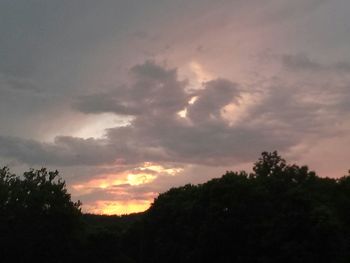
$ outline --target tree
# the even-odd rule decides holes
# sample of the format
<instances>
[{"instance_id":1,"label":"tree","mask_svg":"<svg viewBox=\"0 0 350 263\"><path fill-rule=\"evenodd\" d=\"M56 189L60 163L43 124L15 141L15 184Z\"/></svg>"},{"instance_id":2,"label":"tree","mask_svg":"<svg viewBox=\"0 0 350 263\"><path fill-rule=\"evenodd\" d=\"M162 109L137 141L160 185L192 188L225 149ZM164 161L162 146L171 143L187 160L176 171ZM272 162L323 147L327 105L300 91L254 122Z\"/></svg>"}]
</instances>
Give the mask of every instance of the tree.
<instances>
[{"instance_id":1,"label":"tree","mask_svg":"<svg viewBox=\"0 0 350 263\"><path fill-rule=\"evenodd\" d=\"M57 171L49 172L45 169L31 170L20 176L12 175L7 168L0 169L0 262L70 262L74 261L125 262L155 263L160 262L176 263L181 262L261 262L330 262L341 263L350 261L350 175L337 179L319 177L306 166L290 165L275 152L264 152L255 164L252 173L243 172L227 172L223 176L198 185L189 184L181 187L173 188L157 197L149 209L143 213L119 217L88 215L83 216L84 229L80 232L80 203L72 202L63 181L59 177ZM77 242L79 232L82 236L81 242Z\"/></svg>"},{"instance_id":2,"label":"tree","mask_svg":"<svg viewBox=\"0 0 350 263\"><path fill-rule=\"evenodd\" d=\"M286 161L278 155L277 151L275 151L271 153L267 152L263 152L261 157L259 159L255 164L253 168L253 172L254 171L256 175L265 177L279 173L283 172L285 170L286 166Z\"/></svg>"},{"instance_id":3,"label":"tree","mask_svg":"<svg viewBox=\"0 0 350 263\"><path fill-rule=\"evenodd\" d=\"M44 168L37 170L31 170L20 176L11 173L7 167L3 167L0 171L0 250L2 259L7 259L12 262L17 262L34 260L34 262L42 261L46 260L50 262L61 262L63 258L68 257L73 251L73 247L78 237L78 233L80 226L81 206L81 202L73 202L70 195L67 191L65 182L60 179L58 171L48 171Z\"/></svg>"},{"instance_id":4,"label":"tree","mask_svg":"<svg viewBox=\"0 0 350 263\"><path fill-rule=\"evenodd\" d=\"M264 152L253 168L254 173L238 172L228 172L221 177L199 185L188 185L172 189L158 196L150 208L144 215L142 224L131 230L131 238L122 245L132 250L127 254L137 262L287 262L348 262L350 257L349 249L350 245L350 177L340 179L320 178L306 166L290 165L276 152Z\"/></svg>"}]
</instances>

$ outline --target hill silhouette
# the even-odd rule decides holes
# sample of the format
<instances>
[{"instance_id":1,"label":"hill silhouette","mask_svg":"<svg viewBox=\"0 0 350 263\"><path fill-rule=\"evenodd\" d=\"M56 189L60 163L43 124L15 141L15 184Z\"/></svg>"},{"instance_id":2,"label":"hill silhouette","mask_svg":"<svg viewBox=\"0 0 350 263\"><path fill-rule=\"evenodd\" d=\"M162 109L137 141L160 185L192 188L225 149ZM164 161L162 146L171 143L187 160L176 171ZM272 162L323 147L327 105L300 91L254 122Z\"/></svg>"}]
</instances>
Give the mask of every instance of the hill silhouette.
<instances>
[{"instance_id":1,"label":"hill silhouette","mask_svg":"<svg viewBox=\"0 0 350 263\"><path fill-rule=\"evenodd\" d=\"M2 233L7 233L6 238L1 239L3 251L14 251L6 249L16 243L18 249L29 244L29 248L23 251L38 262L44 259L48 262L62 262L73 260L92 262L205 262L350 262L350 175L336 179L319 177L305 166L289 165L275 152L264 152L254 165L252 173L242 172L226 172L221 178L213 179L203 184L177 187L159 195L148 210L142 213L123 216L99 216L80 213L80 204L71 202L65 188L61 186L66 202L64 208L56 209L49 213L26 206L1 211ZM7 204L5 200L14 193L4 191L7 182L3 179L0 192L8 194L1 200L2 210ZM45 231L34 230L30 232L21 232L36 225L45 225ZM7 229L10 223L12 228L18 229L14 237ZM50 196L50 192L45 191L42 196ZM41 253L41 246L45 246L45 253ZM56 206L54 201L49 210Z\"/></svg>"}]
</instances>

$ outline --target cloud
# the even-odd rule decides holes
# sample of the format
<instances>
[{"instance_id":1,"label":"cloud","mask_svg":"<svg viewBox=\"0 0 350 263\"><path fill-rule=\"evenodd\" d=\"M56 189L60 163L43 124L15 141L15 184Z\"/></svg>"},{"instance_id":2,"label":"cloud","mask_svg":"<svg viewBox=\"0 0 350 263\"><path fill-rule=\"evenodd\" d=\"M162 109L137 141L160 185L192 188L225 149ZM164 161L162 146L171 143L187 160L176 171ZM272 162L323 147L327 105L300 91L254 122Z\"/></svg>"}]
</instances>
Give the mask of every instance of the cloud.
<instances>
[{"instance_id":1,"label":"cloud","mask_svg":"<svg viewBox=\"0 0 350 263\"><path fill-rule=\"evenodd\" d=\"M42 91L42 89L36 85L30 80L25 78L10 76L12 75L1 74L0 72L0 91L3 91L8 90L6 91L32 92L36 93Z\"/></svg>"},{"instance_id":2,"label":"cloud","mask_svg":"<svg viewBox=\"0 0 350 263\"><path fill-rule=\"evenodd\" d=\"M339 113L348 114L348 103L347 86L342 86L338 78L332 90L323 91L323 98L314 99L314 94L322 94L322 89L318 84L323 80L324 70L328 70L332 76L338 73L331 68L312 61L305 56L288 56L282 57L282 62L286 69L283 80L272 78L269 88L258 93L259 100L246 109L239 121L232 123L227 119L227 115L242 114L234 111L224 114L226 107L231 105L237 108L243 107L242 96L250 91L229 80L219 78L202 84L201 89L189 91L187 81L180 81L176 69L170 69L149 60L130 69L130 82L104 93L99 93L77 98L74 108L84 113L95 114L110 112L120 115L132 115L133 119L126 126L107 129L104 139L85 139L68 136L59 136L51 144L11 137L0 137L1 155L8 158L15 158L25 163L67 166L88 165L136 165L144 162L213 165L213 166L235 164L254 160L257 152L275 149L285 152L311 137L315 139L335 135L342 131L329 125L329 121L339 121ZM292 67L303 68L315 71L319 70L321 80L302 73L291 78L288 69ZM180 117L179 112L185 109L187 115Z\"/></svg>"},{"instance_id":3,"label":"cloud","mask_svg":"<svg viewBox=\"0 0 350 263\"><path fill-rule=\"evenodd\" d=\"M31 140L9 137L1 137L0 143L2 156L16 158L25 163L69 166L74 165L96 165L121 163L126 164L143 162L147 161L154 162L193 163L211 165L225 165L252 158L256 152L270 147L284 150L296 143L297 138L279 130L275 131L272 122L258 126L253 123L261 117L257 114L249 116L253 118L240 126L233 126L223 118L222 110L229 104L237 104L241 92L237 84L225 79L217 79L203 84L203 88L191 94L186 91L186 82L178 80L177 72L173 69L167 69L147 60L145 63L136 66L131 69L132 85L112 91L114 98L109 94L98 94L79 98L79 103L77 108L85 112L96 113L113 110L116 114L134 114L135 118L128 126L108 129L105 139L84 139L67 136L58 136L53 143L43 143ZM285 101L271 101L265 105L265 110L261 105L259 111L274 113L277 107L288 106L288 100L284 97ZM185 107L188 115L183 119L177 113ZM194 95L196 99L192 104L188 102ZM301 114L306 110L301 107L297 113ZM100 102L112 100L108 105ZM121 111L121 105L125 106Z\"/></svg>"},{"instance_id":4,"label":"cloud","mask_svg":"<svg viewBox=\"0 0 350 263\"><path fill-rule=\"evenodd\" d=\"M186 83L177 79L177 71L174 69L168 70L150 61L146 61L144 64L134 66L130 71L132 81L131 85L120 86L109 92L89 95L78 98L74 106L77 110L86 113L95 113L112 112L121 115L127 115L156 114L173 114L182 109L187 105L189 95L185 93L184 88Z\"/></svg>"},{"instance_id":5,"label":"cloud","mask_svg":"<svg viewBox=\"0 0 350 263\"><path fill-rule=\"evenodd\" d=\"M117 156L115 148L106 144L101 140L76 138L67 136L61 136L56 138L54 143L44 143L33 140L23 139L16 137L0 136L0 155L5 157L12 158L31 165L53 165L58 166L87 165L92 165L108 163L112 163L116 161Z\"/></svg>"},{"instance_id":6,"label":"cloud","mask_svg":"<svg viewBox=\"0 0 350 263\"><path fill-rule=\"evenodd\" d=\"M217 79L212 81L205 83L204 88L196 93L196 99L187 109L187 115L191 122L198 124L205 122L224 122L221 112L223 108L227 105L231 103L236 102L240 95L240 92L236 84L224 79Z\"/></svg>"},{"instance_id":7,"label":"cloud","mask_svg":"<svg viewBox=\"0 0 350 263\"><path fill-rule=\"evenodd\" d=\"M320 70L325 68L320 64L316 62L310 60L306 55L302 54L298 54L296 55L286 55L282 56L283 65L287 68L289 69L298 70Z\"/></svg>"},{"instance_id":8,"label":"cloud","mask_svg":"<svg viewBox=\"0 0 350 263\"><path fill-rule=\"evenodd\" d=\"M295 109L300 111L300 115L304 114L305 118L312 117L310 121L315 129L317 128L319 133L325 130L325 127L321 128L317 123L328 127L335 130L329 126L329 122L342 122L345 116L349 115L349 107L350 95L349 91L350 71L350 64L346 61L336 61L332 63L322 63L304 54L297 54L295 55L286 55L282 56L282 64L287 74L283 74L287 80L283 81L288 83L287 88L284 89L284 93L289 97L288 101L294 103ZM293 107L285 107L288 109Z\"/></svg>"},{"instance_id":9,"label":"cloud","mask_svg":"<svg viewBox=\"0 0 350 263\"><path fill-rule=\"evenodd\" d=\"M283 55L282 58L283 65L288 69L296 71L306 71L304 70L318 72L322 71L325 72L330 71L336 73L350 73L350 63L342 61L337 63L331 64L326 65L316 61L312 60L306 55L302 53L298 53L300 54L287 55Z\"/></svg>"}]
</instances>

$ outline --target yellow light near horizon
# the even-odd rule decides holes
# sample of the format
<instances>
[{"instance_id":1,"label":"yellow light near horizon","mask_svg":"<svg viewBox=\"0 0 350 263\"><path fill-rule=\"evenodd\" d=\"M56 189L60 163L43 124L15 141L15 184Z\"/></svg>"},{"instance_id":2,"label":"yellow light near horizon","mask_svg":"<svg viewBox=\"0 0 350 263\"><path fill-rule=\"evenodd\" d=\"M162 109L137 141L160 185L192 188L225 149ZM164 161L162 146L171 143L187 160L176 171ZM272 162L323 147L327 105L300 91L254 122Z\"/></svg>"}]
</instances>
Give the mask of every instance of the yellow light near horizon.
<instances>
[{"instance_id":1,"label":"yellow light near horizon","mask_svg":"<svg viewBox=\"0 0 350 263\"><path fill-rule=\"evenodd\" d=\"M104 182L100 184L99 187L100 188L105 189L110 186L107 182Z\"/></svg>"},{"instance_id":2,"label":"yellow light near horizon","mask_svg":"<svg viewBox=\"0 0 350 263\"><path fill-rule=\"evenodd\" d=\"M182 171L184 169L178 168L166 168L163 166L147 162L145 164L144 162L144 167L141 167L140 170L150 170L154 171L158 173L162 173L170 175L174 175Z\"/></svg>"},{"instance_id":3,"label":"yellow light near horizon","mask_svg":"<svg viewBox=\"0 0 350 263\"><path fill-rule=\"evenodd\" d=\"M153 191L142 190L136 194L133 189L142 186L142 185L151 183L161 176L175 176L184 170L181 168L168 166L150 162L144 162L138 166L118 173L100 174L97 178L89 180L85 182L81 182L72 186L75 196L79 196L92 193L107 193L110 198L109 200L99 200L99 196L96 196L96 199L92 201L83 202L83 211L88 213L114 215L113 214L119 215L140 212L147 210L158 193Z\"/></svg>"},{"instance_id":4,"label":"yellow light near horizon","mask_svg":"<svg viewBox=\"0 0 350 263\"><path fill-rule=\"evenodd\" d=\"M95 206L87 210L90 213L100 214L113 215L120 215L133 213L142 212L146 210L150 207L151 203L151 200L131 200L129 201L98 201L95 205Z\"/></svg>"},{"instance_id":5,"label":"yellow light near horizon","mask_svg":"<svg viewBox=\"0 0 350 263\"><path fill-rule=\"evenodd\" d=\"M145 162L142 166L134 170L131 170L117 174L106 174L101 178L93 179L84 183L72 185L72 189L78 193L83 194L92 192L95 188L106 189L123 184L129 184L133 186L150 183L156 179L158 175L175 175L183 170L180 168L166 168L160 165L152 163ZM152 172L147 172L147 170L150 171Z\"/></svg>"},{"instance_id":6,"label":"yellow light near horizon","mask_svg":"<svg viewBox=\"0 0 350 263\"><path fill-rule=\"evenodd\" d=\"M84 188L85 186L81 184L79 185L72 185L72 187L74 190L78 190L78 191Z\"/></svg>"}]
</instances>

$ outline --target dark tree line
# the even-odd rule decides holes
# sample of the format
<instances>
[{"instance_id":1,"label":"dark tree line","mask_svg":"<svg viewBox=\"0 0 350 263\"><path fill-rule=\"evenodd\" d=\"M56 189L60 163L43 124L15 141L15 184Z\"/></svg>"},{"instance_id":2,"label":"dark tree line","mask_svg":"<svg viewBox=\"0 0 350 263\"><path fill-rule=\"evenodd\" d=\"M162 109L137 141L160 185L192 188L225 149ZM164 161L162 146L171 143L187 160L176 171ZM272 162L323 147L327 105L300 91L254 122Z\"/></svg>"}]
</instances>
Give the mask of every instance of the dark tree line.
<instances>
[{"instance_id":1,"label":"dark tree line","mask_svg":"<svg viewBox=\"0 0 350 263\"><path fill-rule=\"evenodd\" d=\"M71 257L75 251L76 239L81 228L80 217L81 217L80 204L72 202L70 196L67 192L64 182L58 178L58 171L49 172L45 169L27 171L21 176L12 175L7 167L0 169L0 258L1 262L17 262L44 261L50 258L50 262L61 262L66 257Z\"/></svg>"},{"instance_id":2,"label":"dark tree line","mask_svg":"<svg viewBox=\"0 0 350 263\"><path fill-rule=\"evenodd\" d=\"M220 178L198 185L187 185L172 189L158 196L150 208L144 213L125 216L109 216L83 215L80 211L80 203L72 202L63 182L58 179L57 172L48 172L44 169L37 171L32 170L20 177L13 175L5 168L0 171L0 206L1 255L5 262L29 262L30 258L37 262L66 262L70 261L155 263L162 262L336 262L350 262L350 175L338 179L320 178L305 166L289 165L276 152L270 153L264 152L253 168L253 172L228 172Z\"/></svg>"}]
</instances>

